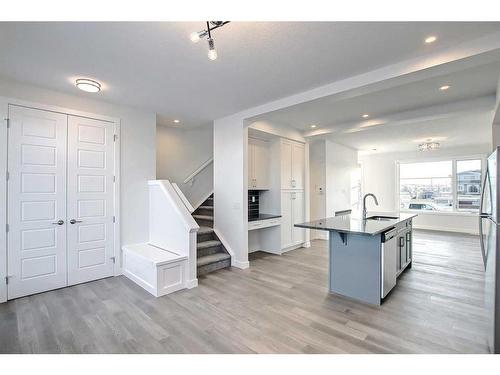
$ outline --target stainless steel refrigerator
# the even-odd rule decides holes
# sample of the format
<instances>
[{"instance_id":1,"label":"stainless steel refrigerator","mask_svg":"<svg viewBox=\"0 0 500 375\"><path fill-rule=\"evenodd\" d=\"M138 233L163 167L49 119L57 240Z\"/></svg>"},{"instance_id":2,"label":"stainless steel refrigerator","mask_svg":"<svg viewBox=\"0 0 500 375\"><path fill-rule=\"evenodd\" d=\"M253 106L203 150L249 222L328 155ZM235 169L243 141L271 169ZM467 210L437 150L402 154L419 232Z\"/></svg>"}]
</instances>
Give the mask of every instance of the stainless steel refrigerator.
<instances>
[{"instance_id":1,"label":"stainless steel refrigerator","mask_svg":"<svg viewBox=\"0 0 500 375\"><path fill-rule=\"evenodd\" d=\"M500 353L500 247L499 234L500 227L499 223L500 215L499 209L500 187L498 180L498 176L500 176L499 164L500 147L498 147L488 158L481 194L481 200L479 220L479 226L481 249L485 272L485 305L489 322L488 333L488 345L492 353Z\"/></svg>"}]
</instances>

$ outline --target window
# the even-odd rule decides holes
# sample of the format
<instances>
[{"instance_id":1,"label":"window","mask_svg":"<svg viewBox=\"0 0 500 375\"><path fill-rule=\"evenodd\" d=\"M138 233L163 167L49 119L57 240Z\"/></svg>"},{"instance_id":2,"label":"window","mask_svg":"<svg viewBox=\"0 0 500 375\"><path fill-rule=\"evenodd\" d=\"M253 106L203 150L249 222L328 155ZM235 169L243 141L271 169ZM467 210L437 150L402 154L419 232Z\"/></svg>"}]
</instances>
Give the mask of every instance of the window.
<instances>
[{"instance_id":1,"label":"window","mask_svg":"<svg viewBox=\"0 0 500 375\"><path fill-rule=\"evenodd\" d=\"M458 210L479 211L481 186L481 160L456 160L456 180L458 195L457 193Z\"/></svg>"},{"instance_id":2,"label":"window","mask_svg":"<svg viewBox=\"0 0 500 375\"><path fill-rule=\"evenodd\" d=\"M448 212L459 211L478 212L480 203L481 181L481 159L471 159L467 160L452 160L410 163L401 163L399 167L400 179L400 205L401 209L428 211L439 211Z\"/></svg>"}]
</instances>

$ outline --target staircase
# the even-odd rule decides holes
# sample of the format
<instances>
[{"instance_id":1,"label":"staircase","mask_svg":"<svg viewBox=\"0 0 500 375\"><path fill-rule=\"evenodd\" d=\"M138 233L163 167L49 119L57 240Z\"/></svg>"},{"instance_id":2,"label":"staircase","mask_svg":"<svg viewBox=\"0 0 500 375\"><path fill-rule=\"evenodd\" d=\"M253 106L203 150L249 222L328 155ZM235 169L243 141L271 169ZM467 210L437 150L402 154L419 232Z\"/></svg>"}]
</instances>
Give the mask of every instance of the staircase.
<instances>
[{"instance_id":1,"label":"staircase","mask_svg":"<svg viewBox=\"0 0 500 375\"><path fill-rule=\"evenodd\" d=\"M227 252L223 245L219 240L213 229L213 207L213 195L211 195L201 206L196 209L192 215L200 227L197 234L197 275L200 276L223 268L227 268L231 266L231 257Z\"/></svg>"}]
</instances>

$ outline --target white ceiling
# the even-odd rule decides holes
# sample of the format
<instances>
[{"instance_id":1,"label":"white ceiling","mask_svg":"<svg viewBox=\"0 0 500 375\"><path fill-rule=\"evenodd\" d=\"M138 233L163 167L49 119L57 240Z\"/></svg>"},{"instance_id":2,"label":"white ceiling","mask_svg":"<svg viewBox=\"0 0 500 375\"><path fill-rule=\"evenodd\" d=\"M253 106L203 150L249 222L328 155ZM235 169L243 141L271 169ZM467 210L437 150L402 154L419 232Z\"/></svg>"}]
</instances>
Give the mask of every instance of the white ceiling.
<instances>
[{"instance_id":1,"label":"white ceiling","mask_svg":"<svg viewBox=\"0 0 500 375\"><path fill-rule=\"evenodd\" d=\"M249 23L233 22L215 32L215 39L220 58L214 62L208 60L206 43L192 44L188 33L203 28L203 22L187 23L11 23L1 22L0 27L0 76L57 90L151 110L157 113L161 121L168 124L175 118L181 119L183 126L199 126L209 124L212 120L260 104L400 61L449 47L500 30L500 23L478 23L428 22L410 23L294 22ZM82 76L97 79L104 84L103 92L95 95L79 92L73 85L74 78ZM424 44L422 39L431 34L438 36L438 41L431 45ZM368 102L364 103L366 111L375 111Z\"/></svg>"},{"instance_id":2,"label":"white ceiling","mask_svg":"<svg viewBox=\"0 0 500 375\"><path fill-rule=\"evenodd\" d=\"M438 141L443 149L464 147L474 145L490 145L492 131L491 124L492 114L490 110L481 112L463 113L450 117L411 122L393 126L389 125L366 129L362 132L333 134L325 137L331 141L345 145L360 151L364 154L417 151L418 145L427 141Z\"/></svg>"},{"instance_id":3,"label":"white ceiling","mask_svg":"<svg viewBox=\"0 0 500 375\"><path fill-rule=\"evenodd\" d=\"M441 143L442 148L450 148L491 143L492 111L494 107L497 84L500 77L500 57L496 56L497 61L461 69L448 69L455 72L413 81L409 83L402 77L388 89L374 89L368 93L325 97L254 117L251 121L261 121L288 125L295 128L311 139L327 139L367 153L416 151L418 144L430 139ZM443 85L451 85L447 91L438 90ZM361 118L363 114L370 114L368 119ZM310 124L316 124L316 128L312 129Z\"/></svg>"}]
</instances>

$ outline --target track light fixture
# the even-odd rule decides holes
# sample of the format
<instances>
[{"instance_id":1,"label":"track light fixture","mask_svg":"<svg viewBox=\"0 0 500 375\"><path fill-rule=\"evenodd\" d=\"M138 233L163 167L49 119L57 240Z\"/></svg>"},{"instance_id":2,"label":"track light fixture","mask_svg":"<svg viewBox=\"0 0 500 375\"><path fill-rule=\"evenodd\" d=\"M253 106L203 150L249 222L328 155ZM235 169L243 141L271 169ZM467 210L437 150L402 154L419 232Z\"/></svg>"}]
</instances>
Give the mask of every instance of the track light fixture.
<instances>
[{"instance_id":1,"label":"track light fixture","mask_svg":"<svg viewBox=\"0 0 500 375\"><path fill-rule=\"evenodd\" d=\"M209 51L208 52L208 58L213 61L217 59L217 52L215 46L214 40L211 33L214 30L221 27L230 22L231 21L207 21L206 23L207 29L196 32L191 33L190 38L192 42L197 43L201 39L206 37L208 42Z\"/></svg>"}]
</instances>

